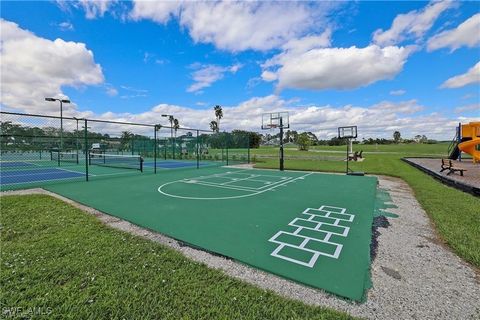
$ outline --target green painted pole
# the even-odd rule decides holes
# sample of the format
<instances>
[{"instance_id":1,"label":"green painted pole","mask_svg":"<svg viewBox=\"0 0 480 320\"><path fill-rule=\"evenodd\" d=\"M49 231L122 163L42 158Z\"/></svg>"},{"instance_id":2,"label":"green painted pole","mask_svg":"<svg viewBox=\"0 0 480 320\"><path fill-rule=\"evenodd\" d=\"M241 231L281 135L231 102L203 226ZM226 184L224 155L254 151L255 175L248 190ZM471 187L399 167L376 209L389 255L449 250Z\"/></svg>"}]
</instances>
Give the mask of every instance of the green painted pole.
<instances>
[{"instance_id":1,"label":"green painted pole","mask_svg":"<svg viewBox=\"0 0 480 320\"><path fill-rule=\"evenodd\" d=\"M85 149L85 165L86 181L89 181L88 162L89 158L88 141L88 123L87 119L84 119L84 131Z\"/></svg>"}]
</instances>

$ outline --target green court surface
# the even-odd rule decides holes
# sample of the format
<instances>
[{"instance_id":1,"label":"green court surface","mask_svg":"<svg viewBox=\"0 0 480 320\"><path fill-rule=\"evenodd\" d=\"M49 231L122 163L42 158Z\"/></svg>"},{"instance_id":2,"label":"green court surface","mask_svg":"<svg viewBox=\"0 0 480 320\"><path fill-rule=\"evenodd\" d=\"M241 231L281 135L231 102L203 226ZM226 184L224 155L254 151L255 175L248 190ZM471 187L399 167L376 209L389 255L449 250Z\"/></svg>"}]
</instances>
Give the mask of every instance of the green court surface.
<instances>
[{"instance_id":1,"label":"green court surface","mask_svg":"<svg viewBox=\"0 0 480 320\"><path fill-rule=\"evenodd\" d=\"M238 261L292 280L354 300L363 301L366 290L370 285L370 242L377 181L375 177L360 177L304 172L279 171L210 167L197 170L164 170L155 175L142 173L83 182L73 182L51 185L47 189L104 212L166 235L202 249L229 257Z\"/></svg>"}]
</instances>

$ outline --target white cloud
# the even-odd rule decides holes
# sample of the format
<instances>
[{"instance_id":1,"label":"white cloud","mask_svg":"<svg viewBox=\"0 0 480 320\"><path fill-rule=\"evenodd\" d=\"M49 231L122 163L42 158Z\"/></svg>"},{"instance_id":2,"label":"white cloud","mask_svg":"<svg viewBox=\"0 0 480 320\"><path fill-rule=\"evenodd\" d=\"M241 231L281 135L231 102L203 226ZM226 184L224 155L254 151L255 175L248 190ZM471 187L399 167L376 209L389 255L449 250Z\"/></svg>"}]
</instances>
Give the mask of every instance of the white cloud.
<instances>
[{"instance_id":1,"label":"white cloud","mask_svg":"<svg viewBox=\"0 0 480 320\"><path fill-rule=\"evenodd\" d=\"M480 82L480 63L479 61L476 65L471 68L464 74L458 75L450 78L444 82L441 86L441 88L451 88L449 89L464 87L464 86Z\"/></svg>"},{"instance_id":2,"label":"white cloud","mask_svg":"<svg viewBox=\"0 0 480 320\"><path fill-rule=\"evenodd\" d=\"M472 93L468 93L464 95L460 98L463 100L467 100L472 98L476 98L474 97L478 96L479 93L476 94L478 95L476 95Z\"/></svg>"},{"instance_id":3,"label":"white cloud","mask_svg":"<svg viewBox=\"0 0 480 320\"><path fill-rule=\"evenodd\" d=\"M55 2L62 11L70 12L71 8L82 9L85 13L85 17L88 19L95 19L104 16L107 11L110 11L114 16L118 15L112 11L113 7L117 4L122 4L118 0L56 0ZM125 9L123 5L122 5L122 9Z\"/></svg>"},{"instance_id":4,"label":"white cloud","mask_svg":"<svg viewBox=\"0 0 480 320\"><path fill-rule=\"evenodd\" d=\"M260 97L255 97L232 106L223 105L224 116L221 123L221 130L230 131L234 129L250 130L265 133L270 132L260 130L262 114L268 112L288 111L290 115L290 129L298 131L311 131L323 139L327 139L337 135L337 126L357 125L359 129L359 139L366 137L378 137L391 138L394 131L398 129L405 138L428 132L427 137L435 139L450 139L458 122L467 122L475 120L464 116L453 117L450 111L447 116L437 113L419 115L419 111L426 109L414 100L396 102L384 101L368 106L342 105L344 106L317 105L301 106L297 100L285 100L275 95ZM212 107L200 108L191 108L175 105L161 103L144 112L138 113L119 113L109 112L98 114L91 111L79 111L75 109L67 109L64 115L95 119L110 120L150 124L157 123L168 125L167 119L161 117L162 114L172 114L179 119L181 127L198 128L208 130L210 121L214 119L214 112ZM100 130L104 133L120 135L122 131L129 130L138 134L152 135L151 128L112 125L108 126L99 123L89 122L92 131ZM169 130L160 130L160 136L170 134ZM58 112L57 105L54 112Z\"/></svg>"},{"instance_id":5,"label":"white cloud","mask_svg":"<svg viewBox=\"0 0 480 320\"><path fill-rule=\"evenodd\" d=\"M98 17L103 17L104 15L115 1L101 0L79 0L78 2L78 6L83 8L85 10L86 18L89 19L94 19Z\"/></svg>"},{"instance_id":6,"label":"white cloud","mask_svg":"<svg viewBox=\"0 0 480 320\"><path fill-rule=\"evenodd\" d=\"M107 95L111 96L111 97L119 95L118 94L118 90L112 86L111 85L107 85L105 89L107 94Z\"/></svg>"},{"instance_id":7,"label":"white cloud","mask_svg":"<svg viewBox=\"0 0 480 320\"><path fill-rule=\"evenodd\" d=\"M278 79L276 72L268 71L269 70L264 70L261 75L261 78L265 81L269 82L274 81Z\"/></svg>"},{"instance_id":8,"label":"white cloud","mask_svg":"<svg viewBox=\"0 0 480 320\"><path fill-rule=\"evenodd\" d=\"M223 78L225 73L229 72L234 74L243 66L240 64L235 64L228 67L224 67L216 65L205 65L195 64L191 67L197 69L192 73L192 77L195 82L187 88L187 92L197 92L202 89L211 86L215 82Z\"/></svg>"},{"instance_id":9,"label":"white cloud","mask_svg":"<svg viewBox=\"0 0 480 320\"><path fill-rule=\"evenodd\" d=\"M217 48L234 52L250 49L265 51L274 48L278 48L292 39L299 37L313 28L325 25L327 20L326 16L331 13L334 9L343 4L332 2L320 2L313 5L303 2L223 1L204 1L200 2L188 1L134 1L133 9L130 14L131 18L136 20L145 19L150 19L158 23L166 24L170 19L178 19L180 25L186 28L195 42L210 43L214 44Z\"/></svg>"},{"instance_id":10,"label":"white cloud","mask_svg":"<svg viewBox=\"0 0 480 320\"><path fill-rule=\"evenodd\" d=\"M386 46L398 44L407 39L413 38L418 39L422 37L433 25L438 17L446 10L454 6L456 4L451 1L432 1L425 7L419 10L414 10L404 14L400 14L395 17L390 29L384 31L381 29L376 30L373 35L373 42L381 46Z\"/></svg>"},{"instance_id":11,"label":"white cloud","mask_svg":"<svg viewBox=\"0 0 480 320\"><path fill-rule=\"evenodd\" d=\"M480 103L476 103L468 105L467 105L455 108L455 113L463 113L472 111L476 111L478 116L480 117Z\"/></svg>"},{"instance_id":12,"label":"white cloud","mask_svg":"<svg viewBox=\"0 0 480 320\"><path fill-rule=\"evenodd\" d=\"M283 51L287 52L290 54L296 54L305 52L314 49L329 47L331 44L331 33L332 35L331 29L326 29L323 33L319 35L315 35L305 36L301 38L296 38L290 40L282 46Z\"/></svg>"},{"instance_id":13,"label":"white cloud","mask_svg":"<svg viewBox=\"0 0 480 320\"><path fill-rule=\"evenodd\" d=\"M123 85L119 87L125 90L137 93L148 93L148 90L144 89L139 89Z\"/></svg>"},{"instance_id":14,"label":"white cloud","mask_svg":"<svg viewBox=\"0 0 480 320\"><path fill-rule=\"evenodd\" d=\"M15 23L0 19L1 31L1 52L0 67L2 72L1 79L2 88L1 93L1 104L10 108L44 112L58 109L51 103L45 103L44 98L50 96L61 93L62 86L82 87L80 86L101 84L104 80L101 66L95 63L92 51L88 50L85 44L57 39L53 41L39 37L29 31L22 29Z\"/></svg>"},{"instance_id":15,"label":"white cloud","mask_svg":"<svg viewBox=\"0 0 480 320\"><path fill-rule=\"evenodd\" d=\"M428 51L431 51L447 47L453 51L463 46L472 47L480 45L480 13L471 17L454 29L444 31L430 38L427 45Z\"/></svg>"},{"instance_id":16,"label":"white cloud","mask_svg":"<svg viewBox=\"0 0 480 320\"><path fill-rule=\"evenodd\" d=\"M143 19L150 19L156 22L161 23L166 23L173 17L178 16L183 5L183 1L134 1L133 8L130 14L131 18L136 20Z\"/></svg>"},{"instance_id":17,"label":"white cloud","mask_svg":"<svg viewBox=\"0 0 480 320\"><path fill-rule=\"evenodd\" d=\"M406 91L402 89L398 89L400 90L394 90L390 91L390 95L398 96L403 95L407 92Z\"/></svg>"},{"instance_id":18,"label":"white cloud","mask_svg":"<svg viewBox=\"0 0 480 320\"><path fill-rule=\"evenodd\" d=\"M240 103L234 106L223 106L224 118L222 118L222 130L241 129L266 133L260 130L262 114L268 112L288 111L290 115L290 122L291 130L315 132L320 138L327 139L337 135L337 126L357 125L359 129L359 138L366 137L380 137L391 138L394 130L400 130L403 137L410 137L427 132L428 138L449 139L460 118L448 118L439 114L418 115L418 112L424 109L415 99L396 103L385 101L366 107L348 105L337 107L328 105L322 106L300 106L294 101L288 101L274 95L262 97L256 97ZM115 117L120 120L135 121L150 123L152 119L160 118L161 114L173 114L180 120L180 124L185 127L208 129L208 124L214 117L213 108L201 109L194 109L164 104L159 104L147 112L139 114L109 114L108 118Z\"/></svg>"},{"instance_id":19,"label":"white cloud","mask_svg":"<svg viewBox=\"0 0 480 320\"><path fill-rule=\"evenodd\" d=\"M128 86L122 85L119 87L124 91L122 95L119 97L122 99L127 99L147 97L148 95L148 90L143 89L139 89Z\"/></svg>"},{"instance_id":20,"label":"white cloud","mask_svg":"<svg viewBox=\"0 0 480 320\"><path fill-rule=\"evenodd\" d=\"M312 89L316 90L329 89L351 89L365 86L380 80L391 79L401 71L406 60L412 51L412 48L398 47L393 46L382 48L374 45L363 48L358 48L354 46L349 48L318 48L303 52L296 50L291 50L280 54L267 61L263 66L265 70L262 74L262 78L266 81L278 80L278 89L289 88ZM271 67L279 66L276 70Z\"/></svg>"},{"instance_id":21,"label":"white cloud","mask_svg":"<svg viewBox=\"0 0 480 320\"><path fill-rule=\"evenodd\" d=\"M66 31L70 31L74 30L74 28L73 24L67 21L63 22L62 22L58 24L58 27L61 29L59 30Z\"/></svg>"}]
</instances>

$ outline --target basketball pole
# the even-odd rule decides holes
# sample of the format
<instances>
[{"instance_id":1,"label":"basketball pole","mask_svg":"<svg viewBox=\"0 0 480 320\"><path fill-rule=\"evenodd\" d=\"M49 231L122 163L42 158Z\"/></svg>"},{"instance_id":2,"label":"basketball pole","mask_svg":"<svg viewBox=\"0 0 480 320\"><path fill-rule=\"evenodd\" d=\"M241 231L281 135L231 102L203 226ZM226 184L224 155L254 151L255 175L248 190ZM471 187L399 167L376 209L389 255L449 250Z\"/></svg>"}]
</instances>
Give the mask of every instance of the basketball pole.
<instances>
[{"instance_id":1,"label":"basketball pole","mask_svg":"<svg viewBox=\"0 0 480 320\"><path fill-rule=\"evenodd\" d=\"M280 162L279 167L280 165L280 171L284 171L284 155L283 138L283 120L281 116L279 120L280 122L280 158Z\"/></svg>"},{"instance_id":2,"label":"basketball pole","mask_svg":"<svg viewBox=\"0 0 480 320\"><path fill-rule=\"evenodd\" d=\"M347 139L347 144L346 161L346 175L348 175L349 171L349 151L350 151L349 149L350 139Z\"/></svg>"}]
</instances>

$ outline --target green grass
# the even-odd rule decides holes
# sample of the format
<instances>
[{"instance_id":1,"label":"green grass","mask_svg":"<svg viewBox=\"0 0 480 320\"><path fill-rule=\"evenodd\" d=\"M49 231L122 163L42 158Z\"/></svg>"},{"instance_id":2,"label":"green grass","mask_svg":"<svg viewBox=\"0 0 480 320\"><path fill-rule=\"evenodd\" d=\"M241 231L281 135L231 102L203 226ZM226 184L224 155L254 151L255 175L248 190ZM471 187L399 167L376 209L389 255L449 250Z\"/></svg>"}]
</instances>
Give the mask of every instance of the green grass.
<instances>
[{"instance_id":1,"label":"green grass","mask_svg":"<svg viewBox=\"0 0 480 320\"><path fill-rule=\"evenodd\" d=\"M351 319L348 315L324 308L308 306L231 278L218 271L186 258L179 253L156 243L105 226L95 218L59 200L43 195L5 196L0 197L2 210L1 241L2 245L0 279L1 292L0 301L3 312L19 306L25 312L34 308L50 313L43 318L56 319L74 318L79 319L241 319Z\"/></svg>"},{"instance_id":2,"label":"green grass","mask_svg":"<svg viewBox=\"0 0 480 320\"><path fill-rule=\"evenodd\" d=\"M415 196L432 220L441 238L458 255L475 266L480 268L480 209L480 199L471 195L444 185L427 175L402 161L401 158L420 154L427 148L428 152L444 155L444 144L436 145L399 145L381 146L385 152L375 153L365 153L365 160L361 162L350 162L353 171L362 171L372 174L380 174L398 177L406 181L414 191ZM341 172L345 172L345 161L315 161L303 159L286 159L284 168L294 170L303 170ZM278 159L273 157L278 152L271 148L265 148L262 152L269 149L272 158L264 159L255 166L261 168L278 168ZM323 147L322 150L346 149L344 145L339 147ZM354 146L354 150L367 149L365 145ZM304 154L314 153L310 151Z\"/></svg>"},{"instance_id":3,"label":"green grass","mask_svg":"<svg viewBox=\"0 0 480 320\"><path fill-rule=\"evenodd\" d=\"M412 155L414 154L437 155L442 155L446 157L449 143L445 142L446 143L426 144L399 144L377 145L354 145L354 150L362 150L365 152L381 152L400 153ZM315 146L311 148L314 150L333 150L346 151L346 146Z\"/></svg>"}]
</instances>

